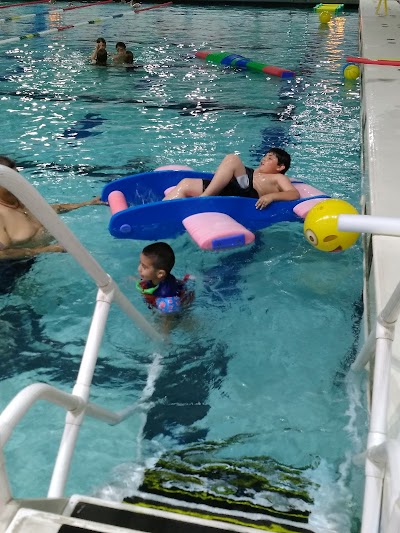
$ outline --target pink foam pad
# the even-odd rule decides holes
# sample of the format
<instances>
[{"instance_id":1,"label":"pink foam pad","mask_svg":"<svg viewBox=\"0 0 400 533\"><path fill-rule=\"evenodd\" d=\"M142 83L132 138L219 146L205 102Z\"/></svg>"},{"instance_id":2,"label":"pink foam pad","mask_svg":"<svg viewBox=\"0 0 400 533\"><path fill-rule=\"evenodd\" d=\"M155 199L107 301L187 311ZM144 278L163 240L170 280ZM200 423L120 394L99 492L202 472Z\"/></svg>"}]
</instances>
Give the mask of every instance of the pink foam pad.
<instances>
[{"instance_id":1,"label":"pink foam pad","mask_svg":"<svg viewBox=\"0 0 400 533\"><path fill-rule=\"evenodd\" d=\"M319 203L328 199L329 198L317 198L313 199L307 200L298 204L293 208L293 212L300 217L304 219L312 208Z\"/></svg>"},{"instance_id":2,"label":"pink foam pad","mask_svg":"<svg viewBox=\"0 0 400 533\"><path fill-rule=\"evenodd\" d=\"M306 198L314 196L326 195L322 192L314 187L309 185L305 183L292 183L292 185L296 188L300 195L300 198Z\"/></svg>"},{"instance_id":3,"label":"pink foam pad","mask_svg":"<svg viewBox=\"0 0 400 533\"><path fill-rule=\"evenodd\" d=\"M245 245L252 243L255 239L255 235L229 216L223 213L209 212L189 216L182 221L184 226L193 239L202 249L213 250Z\"/></svg>"},{"instance_id":4,"label":"pink foam pad","mask_svg":"<svg viewBox=\"0 0 400 533\"><path fill-rule=\"evenodd\" d=\"M167 166L162 166L155 169L154 170L154 171L171 170L187 170L191 171L194 170L190 167L185 165L165 165Z\"/></svg>"},{"instance_id":5,"label":"pink foam pad","mask_svg":"<svg viewBox=\"0 0 400 533\"><path fill-rule=\"evenodd\" d=\"M111 192L108 196L108 201L110 209L112 214L114 214L120 211L124 210L128 208L128 205L126 199L124 195L121 191L116 190Z\"/></svg>"}]
</instances>

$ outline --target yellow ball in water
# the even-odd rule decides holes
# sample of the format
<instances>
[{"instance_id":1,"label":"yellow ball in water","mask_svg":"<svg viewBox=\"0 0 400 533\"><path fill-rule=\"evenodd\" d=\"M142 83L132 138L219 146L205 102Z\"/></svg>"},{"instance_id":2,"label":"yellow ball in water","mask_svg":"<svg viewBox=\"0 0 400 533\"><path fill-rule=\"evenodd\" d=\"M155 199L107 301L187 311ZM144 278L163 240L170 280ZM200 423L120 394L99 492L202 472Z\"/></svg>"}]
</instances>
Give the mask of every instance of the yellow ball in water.
<instances>
[{"instance_id":1,"label":"yellow ball in water","mask_svg":"<svg viewBox=\"0 0 400 533\"><path fill-rule=\"evenodd\" d=\"M360 70L358 66L353 64L349 64L344 68L343 73L345 79L350 80L356 80L360 75Z\"/></svg>"},{"instance_id":2,"label":"yellow ball in water","mask_svg":"<svg viewBox=\"0 0 400 533\"><path fill-rule=\"evenodd\" d=\"M326 11L322 11L319 16L319 19L321 23L326 24L330 22L331 18L331 17L330 13Z\"/></svg>"},{"instance_id":3,"label":"yellow ball in water","mask_svg":"<svg viewBox=\"0 0 400 533\"><path fill-rule=\"evenodd\" d=\"M356 241L360 233L346 232L338 231L338 215L343 214L358 214L357 210L348 202L338 199L328 199L317 204L310 210L305 219L304 226L304 234L307 240L315 247L320 250L328 252L339 252L352 246Z\"/></svg>"}]
</instances>

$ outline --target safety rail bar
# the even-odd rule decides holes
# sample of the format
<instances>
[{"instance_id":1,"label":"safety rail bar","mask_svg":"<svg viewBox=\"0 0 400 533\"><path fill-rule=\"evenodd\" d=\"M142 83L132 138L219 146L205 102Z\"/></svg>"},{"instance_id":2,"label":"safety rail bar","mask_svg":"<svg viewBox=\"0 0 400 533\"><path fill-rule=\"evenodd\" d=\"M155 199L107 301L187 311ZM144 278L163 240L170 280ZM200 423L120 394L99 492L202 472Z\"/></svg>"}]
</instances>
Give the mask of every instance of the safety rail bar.
<instances>
[{"instance_id":1,"label":"safety rail bar","mask_svg":"<svg viewBox=\"0 0 400 533\"><path fill-rule=\"evenodd\" d=\"M363 347L357 356L352 366L352 370L361 370L366 364L372 360L375 353L369 428L365 465L365 483L361 533L378 533L380 529L383 501L383 488L385 476L389 473L391 482L388 495L384 497L388 501L387 509L388 513L387 533L396 533L400 531L400 444L388 438L388 414L392 348L396 323L400 313L400 281L392 293L384 308L379 314L376 320L376 325L370 333ZM400 218L382 217L377 217L369 215L338 215L338 230L343 231L370 233L374 235L400 236Z\"/></svg>"},{"instance_id":2,"label":"safety rail bar","mask_svg":"<svg viewBox=\"0 0 400 533\"><path fill-rule=\"evenodd\" d=\"M72 395L42 384L36 384L21 391L9 404L0 416L0 505L11 500L12 496L6 471L3 447L21 418L38 399L46 399L67 409L66 420L48 492L48 497L59 497L63 495L79 431L85 414L110 423L119 423L136 410L132 405L119 413L114 413L89 402L90 389L102 339L111 304L114 300L133 322L154 341L161 343L165 340L137 310L120 290L117 284L101 267L34 187L16 171L0 164L0 184L17 197L72 256L95 282L98 288L95 307L78 374ZM146 389L142 395L142 407L144 398L149 395Z\"/></svg>"},{"instance_id":3,"label":"safety rail bar","mask_svg":"<svg viewBox=\"0 0 400 533\"><path fill-rule=\"evenodd\" d=\"M146 404L145 397L130 406L117 412L106 409L94 403L85 403L81 397L67 393L45 383L34 383L21 390L9 403L0 415L0 449L1 451L11 436L14 429L25 415L38 401L43 400L62 407L73 415L77 416L83 412L88 416L105 422L111 425L115 425L123 421L136 412L147 410L150 404ZM0 451L0 503L5 503L11 499L11 492L5 468L4 454ZM55 483L59 484L57 475Z\"/></svg>"}]
</instances>

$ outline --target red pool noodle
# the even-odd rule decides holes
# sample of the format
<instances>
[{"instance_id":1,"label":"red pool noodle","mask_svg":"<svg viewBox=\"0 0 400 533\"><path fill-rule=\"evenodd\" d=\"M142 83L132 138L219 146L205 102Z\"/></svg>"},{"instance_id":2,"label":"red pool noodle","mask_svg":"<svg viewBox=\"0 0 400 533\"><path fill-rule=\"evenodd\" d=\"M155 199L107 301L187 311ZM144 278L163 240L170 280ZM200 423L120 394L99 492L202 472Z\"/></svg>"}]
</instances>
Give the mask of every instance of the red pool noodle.
<instances>
[{"instance_id":1,"label":"red pool noodle","mask_svg":"<svg viewBox=\"0 0 400 533\"><path fill-rule=\"evenodd\" d=\"M91 7L95 5L99 5L111 3L115 0L103 0L105 1L101 1L93 3L87 5L79 6L73 6L61 9L64 11L67 11L79 9L89 7ZM59 10L54 10L57 11Z\"/></svg>"},{"instance_id":2,"label":"red pool noodle","mask_svg":"<svg viewBox=\"0 0 400 533\"><path fill-rule=\"evenodd\" d=\"M133 11L136 13L143 11L165 7L172 5L174 3L171 1L169 2L168 2L153 6L144 8L136 9Z\"/></svg>"},{"instance_id":3,"label":"red pool noodle","mask_svg":"<svg viewBox=\"0 0 400 533\"><path fill-rule=\"evenodd\" d=\"M289 78L290 77L294 77L294 72L289 70L278 67L272 66L266 66L261 70L265 73L276 76L281 77L285 77Z\"/></svg>"},{"instance_id":4,"label":"red pool noodle","mask_svg":"<svg viewBox=\"0 0 400 533\"><path fill-rule=\"evenodd\" d=\"M396 66L400 67L400 59L399 61L391 60L373 60L365 58L348 56L346 59L347 62L365 64L371 65L392 66Z\"/></svg>"},{"instance_id":5,"label":"red pool noodle","mask_svg":"<svg viewBox=\"0 0 400 533\"><path fill-rule=\"evenodd\" d=\"M201 59L204 59L212 52L208 51L197 51L195 54L195 56Z\"/></svg>"},{"instance_id":6,"label":"red pool noodle","mask_svg":"<svg viewBox=\"0 0 400 533\"><path fill-rule=\"evenodd\" d=\"M128 205L126 199L124 195L121 191L115 190L110 193L108 197L108 201L111 212L112 216L113 215L118 212L124 210L128 208Z\"/></svg>"},{"instance_id":7,"label":"red pool noodle","mask_svg":"<svg viewBox=\"0 0 400 533\"><path fill-rule=\"evenodd\" d=\"M4 9L8 8L24 6L37 4L44 3L49 3L49 0L37 0L35 1L26 2L22 3L12 4L0 6L0 9Z\"/></svg>"}]
</instances>

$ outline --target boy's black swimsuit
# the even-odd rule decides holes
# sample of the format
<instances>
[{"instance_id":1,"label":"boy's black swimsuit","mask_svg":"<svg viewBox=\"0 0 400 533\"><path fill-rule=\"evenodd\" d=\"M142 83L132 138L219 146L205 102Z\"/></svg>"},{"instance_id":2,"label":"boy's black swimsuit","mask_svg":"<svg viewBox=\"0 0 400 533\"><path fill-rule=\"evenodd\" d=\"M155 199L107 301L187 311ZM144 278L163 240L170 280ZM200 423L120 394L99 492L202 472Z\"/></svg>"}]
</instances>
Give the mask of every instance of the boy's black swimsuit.
<instances>
[{"instance_id":1,"label":"boy's black swimsuit","mask_svg":"<svg viewBox=\"0 0 400 533\"><path fill-rule=\"evenodd\" d=\"M218 196L235 196L251 198L259 198L259 194L253 187L253 181L254 169L245 166L246 174L238 177L233 177L229 183L218 193ZM211 181L210 180L203 179L203 193Z\"/></svg>"}]
</instances>

